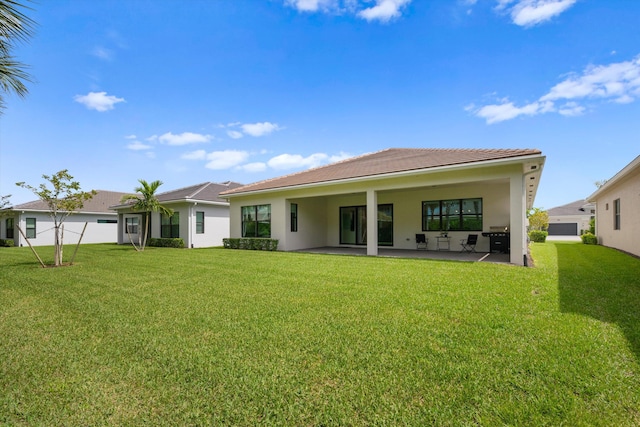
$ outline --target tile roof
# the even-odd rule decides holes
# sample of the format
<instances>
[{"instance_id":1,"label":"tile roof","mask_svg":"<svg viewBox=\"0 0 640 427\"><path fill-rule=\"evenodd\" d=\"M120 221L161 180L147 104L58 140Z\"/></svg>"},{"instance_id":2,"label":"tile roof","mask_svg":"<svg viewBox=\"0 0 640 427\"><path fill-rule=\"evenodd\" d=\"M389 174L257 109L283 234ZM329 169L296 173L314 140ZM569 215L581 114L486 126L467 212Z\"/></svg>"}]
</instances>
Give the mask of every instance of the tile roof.
<instances>
[{"instance_id":1,"label":"tile roof","mask_svg":"<svg viewBox=\"0 0 640 427\"><path fill-rule=\"evenodd\" d=\"M413 149L392 148L351 158L332 164L258 182L223 192L223 196L232 195L304 185L358 178L417 170L503 159L516 158L524 156L540 155L542 151L535 149L439 149L421 148Z\"/></svg>"},{"instance_id":2,"label":"tile roof","mask_svg":"<svg viewBox=\"0 0 640 427\"><path fill-rule=\"evenodd\" d=\"M80 212L114 213L109 207L120 202L121 198L127 193L109 191L101 190L97 190L97 194L93 196L93 198L84 202L84 206ZM37 200L14 206L10 209L17 210L48 211L49 209L47 204L41 200Z\"/></svg>"},{"instance_id":3,"label":"tile roof","mask_svg":"<svg viewBox=\"0 0 640 427\"><path fill-rule=\"evenodd\" d=\"M219 197L220 193L227 190L231 190L242 186L242 184L235 182L229 181L224 183L219 183L207 182L157 194L157 199L161 202L179 201L188 200L194 200L214 202L227 203L227 200Z\"/></svg>"}]
</instances>

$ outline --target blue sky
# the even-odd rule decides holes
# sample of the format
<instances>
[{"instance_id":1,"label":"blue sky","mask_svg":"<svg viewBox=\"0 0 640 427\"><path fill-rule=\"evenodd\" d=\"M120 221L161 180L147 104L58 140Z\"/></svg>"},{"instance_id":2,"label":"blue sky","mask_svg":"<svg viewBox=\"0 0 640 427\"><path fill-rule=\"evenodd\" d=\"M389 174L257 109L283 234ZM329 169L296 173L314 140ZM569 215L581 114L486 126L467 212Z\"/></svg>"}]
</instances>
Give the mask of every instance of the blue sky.
<instances>
[{"instance_id":1,"label":"blue sky","mask_svg":"<svg viewBox=\"0 0 640 427\"><path fill-rule=\"evenodd\" d=\"M66 168L85 189L132 192L140 179L163 181L160 192L208 181L249 183L391 147L476 148L538 148L548 157L534 206L547 209L587 197L596 189L595 182L610 178L640 153L640 0L210 0L58 0L33 3L28 15L38 23L34 37L14 51L19 60L29 65L33 79L26 99L8 96L6 109L0 119L0 195L12 194L12 205L35 199L35 195L14 185L17 181L40 185L43 176Z\"/></svg>"}]
</instances>

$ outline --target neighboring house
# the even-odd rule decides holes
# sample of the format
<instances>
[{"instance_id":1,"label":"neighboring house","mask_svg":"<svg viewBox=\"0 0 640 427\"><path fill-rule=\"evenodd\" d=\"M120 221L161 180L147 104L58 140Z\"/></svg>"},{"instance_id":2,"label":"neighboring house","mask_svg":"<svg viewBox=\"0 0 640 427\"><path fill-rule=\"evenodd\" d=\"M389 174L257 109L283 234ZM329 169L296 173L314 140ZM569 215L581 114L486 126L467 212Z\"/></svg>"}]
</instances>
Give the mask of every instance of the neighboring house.
<instances>
[{"instance_id":1,"label":"neighboring house","mask_svg":"<svg viewBox=\"0 0 640 427\"><path fill-rule=\"evenodd\" d=\"M208 182L157 194L156 197L162 205L175 211L171 217L155 212L151 214L150 238L182 238L187 248L221 246L223 238L228 237L229 229L229 204L227 200L219 197L220 192L243 186L234 182L216 183ZM132 203L119 204L110 207L117 212L118 223L117 242L121 244L128 244L132 240L137 244L142 237L146 218L146 212L132 210Z\"/></svg>"},{"instance_id":2,"label":"neighboring house","mask_svg":"<svg viewBox=\"0 0 640 427\"><path fill-rule=\"evenodd\" d=\"M108 207L120 200L125 193L100 190L89 200L85 201L82 210L68 216L63 223L63 244L77 244L86 223L87 225L81 243L115 243L117 239L117 215ZM44 201L38 200L14 206L7 210L9 216L4 216L0 222L0 239L13 240L16 246L23 246L27 244L18 227L24 232L32 246L54 245L54 224L47 205Z\"/></svg>"},{"instance_id":3,"label":"neighboring house","mask_svg":"<svg viewBox=\"0 0 640 427\"><path fill-rule=\"evenodd\" d=\"M640 156L638 156L590 196L588 200L596 205L596 233L599 244L621 250L640 257Z\"/></svg>"},{"instance_id":4,"label":"neighboring house","mask_svg":"<svg viewBox=\"0 0 640 427\"><path fill-rule=\"evenodd\" d=\"M378 246L400 249L416 249L415 234L426 233L429 248L435 250L438 236L447 231L451 250L460 250L459 241L471 234L480 234L477 251L490 251L490 238L482 236L482 232L509 229L510 263L524 265L527 253L526 212L532 207L545 159L539 150L531 149L387 149L325 166L244 186L222 193L230 202L230 237L270 237L279 240L278 250L289 251L329 246L366 247L368 255L378 255Z\"/></svg>"},{"instance_id":5,"label":"neighboring house","mask_svg":"<svg viewBox=\"0 0 640 427\"><path fill-rule=\"evenodd\" d=\"M581 235L588 231L590 227L590 221L595 215L595 205L585 200L579 200L568 204L552 208L547 211L549 217L548 234L551 236L574 236Z\"/></svg>"}]
</instances>

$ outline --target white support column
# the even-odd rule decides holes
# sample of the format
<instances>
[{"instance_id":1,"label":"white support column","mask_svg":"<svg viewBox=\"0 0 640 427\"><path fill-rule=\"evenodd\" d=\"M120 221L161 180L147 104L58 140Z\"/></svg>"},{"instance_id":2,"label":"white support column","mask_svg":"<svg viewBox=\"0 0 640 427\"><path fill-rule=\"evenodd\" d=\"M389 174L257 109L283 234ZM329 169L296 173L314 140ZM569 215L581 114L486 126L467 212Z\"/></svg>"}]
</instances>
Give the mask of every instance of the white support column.
<instances>
[{"instance_id":1,"label":"white support column","mask_svg":"<svg viewBox=\"0 0 640 427\"><path fill-rule=\"evenodd\" d=\"M525 221L526 221L526 197L525 176L521 174L513 174L510 180L510 263L517 265L524 265L524 257L527 253L527 241Z\"/></svg>"},{"instance_id":2,"label":"white support column","mask_svg":"<svg viewBox=\"0 0 640 427\"><path fill-rule=\"evenodd\" d=\"M369 189L367 192L367 255L376 256L378 255L378 224L377 193L375 190Z\"/></svg>"}]
</instances>

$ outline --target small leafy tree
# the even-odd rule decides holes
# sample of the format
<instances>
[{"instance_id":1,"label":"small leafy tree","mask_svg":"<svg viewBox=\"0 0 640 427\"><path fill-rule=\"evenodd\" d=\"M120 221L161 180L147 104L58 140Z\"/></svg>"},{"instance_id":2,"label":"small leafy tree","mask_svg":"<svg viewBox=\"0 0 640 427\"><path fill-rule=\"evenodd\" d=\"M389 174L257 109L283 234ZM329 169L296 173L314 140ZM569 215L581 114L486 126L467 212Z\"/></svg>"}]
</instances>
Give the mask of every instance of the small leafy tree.
<instances>
[{"instance_id":1,"label":"small leafy tree","mask_svg":"<svg viewBox=\"0 0 640 427\"><path fill-rule=\"evenodd\" d=\"M84 202L92 198L97 193L94 189L88 192L81 190L80 185L77 181L73 181L73 177L64 169L52 175L41 175L53 188L49 188L46 183L42 183L38 187L34 187L23 182L16 183L17 186L30 190L41 200L47 204L49 211L49 215L54 223L54 244L55 250L54 261L54 265L58 266L62 265L63 250L63 224L68 216L82 209Z\"/></svg>"},{"instance_id":2,"label":"small leafy tree","mask_svg":"<svg viewBox=\"0 0 640 427\"><path fill-rule=\"evenodd\" d=\"M142 184L134 189L138 194L126 195L122 197L121 202L126 203L130 202L134 211L146 212L145 219L143 226L144 228L144 235L139 247L136 247L132 239L131 242L136 251L144 251L147 239L150 220L151 212L159 212L166 215L171 216L173 215L173 210L161 205L155 194L158 188L163 183L158 180L149 183L141 178L138 183Z\"/></svg>"},{"instance_id":3,"label":"small leafy tree","mask_svg":"<svg viewBox=\"0 0 640 427\"><path fill-rule=\"evenodd\" d=\"M547 212L541 208L533 208L526 214L529 220L529 224L530 230L541 231L546 231L548 228L549 220L549 216Z\"/></svg>"}]
</instances>

